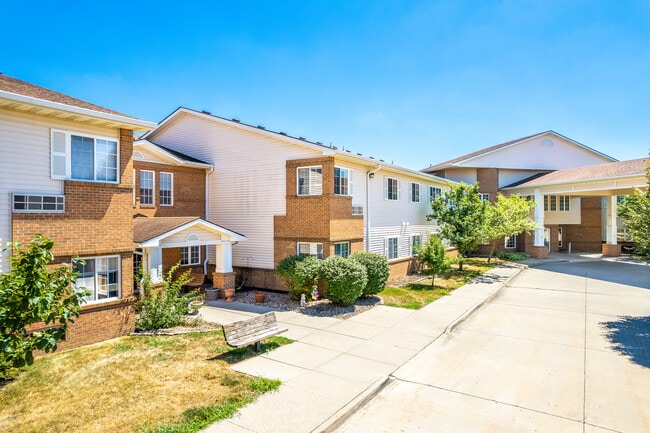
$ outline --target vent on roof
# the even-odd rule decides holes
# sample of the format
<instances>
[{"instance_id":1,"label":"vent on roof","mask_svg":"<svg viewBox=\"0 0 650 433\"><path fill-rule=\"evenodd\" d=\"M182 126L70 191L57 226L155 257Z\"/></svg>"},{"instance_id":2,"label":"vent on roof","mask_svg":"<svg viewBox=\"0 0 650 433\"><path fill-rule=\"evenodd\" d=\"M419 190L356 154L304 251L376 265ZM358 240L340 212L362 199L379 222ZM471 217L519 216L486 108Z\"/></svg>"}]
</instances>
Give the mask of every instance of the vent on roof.
<instances>
[{"instance_id":1,"label":"vent on roof","mask_svg":"<svg viewBox=\"0 0 650 433\"><path fill-rule=\"evenodd\" d=\"M380 162L386 162L382 159L380 159Z\"/></svg>"},{"instance_id":2,"label":"vent on roof","mask_svg":"<svg viewBox=\"0 0 650 433\"><path fill-rule=\"evenodd\" d=\"M265 127L260 125L258 125L257 128L260 129L265 130Z\"/></svg>"},{"instance_id":3,"label":"vent on roof","mask_svg":"<svg viewBox=\"0 0 650 433\"><path fill-rule=\"evenodd\" d=\"M362 156L362 154L361 153L357 153L358 156Z\"/></svg>"},{"instance_id":4,"label":"vent on roof","mask_svg":"<svg viewBox=\"0 0 650 433\"><path fill-rule=\"evenodd\" d=\"M285 132L280 132L278 133L285 136L288 134Z\"/></svg>"},{"instance_id":5,"label":"vent on roof","mask_svg":"<svg viewBox=\"0 0 650 433\"><path fill-rule=\"evenodd\" d=\"M344 150L348 153L351 153L351 151L349 150Z\"/></svg>"},{"instance_id":6,"label":"vent on roof","mask_svg":"<svg viewBox=\"0 0 650 433\"><path fill-rule=\"evenodd\" d=\"M374 160L375 158L371 156L369 156L369 158Z\"/></svg>"},{"instance_id":7,"label":"vent on roof","mask_svg":"<svg viewBox=\"0 0 650 433\"><path fill-rule=\"evenodd\" d=\"M322 142L316 142L317 145L322 145Z\"/></svg>"},{"instance_id":8,"label":"vent on roof","mask_svg":"<svg viewBox=\"0 0 650 433\"><path fill-rule=\"evenodd\" d=\"M202 110L202 113L209 115L211 115L211 112L207 110Z\"/></svg>"},{"instance_id":9,"label":"vent on roof","mask_svg":"<svg viewBox=\"0 0 650 433\"><path fill-rule=\"evenodd\" d=\"M307 140L303 137L299 137L300 140L306 141Z\"/></svg>"},{"instance_id":10,"label":"vent on roof","mask_svg":"<svg viewBox=\"0 0 650 433\"><path fill-rule=\"evenodd\" d=\"M234 122L240 123L240 120L235 118L230 119Z\"/></svg>"}]
</instances>

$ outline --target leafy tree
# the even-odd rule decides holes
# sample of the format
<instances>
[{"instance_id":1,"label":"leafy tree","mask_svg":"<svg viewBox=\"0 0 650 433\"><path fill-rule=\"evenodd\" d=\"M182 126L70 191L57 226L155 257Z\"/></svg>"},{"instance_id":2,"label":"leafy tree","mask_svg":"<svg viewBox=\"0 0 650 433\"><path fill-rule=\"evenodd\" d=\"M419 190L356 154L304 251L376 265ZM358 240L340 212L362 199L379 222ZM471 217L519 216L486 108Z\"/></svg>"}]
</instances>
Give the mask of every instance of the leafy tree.
<instances>
[{"instance_id":1,"label":"leafy tree","mask_svg":"<svg viewBox=\"0 0 650 433\"><path fill-rule=\"evenodd\" d=\"M427 275L431 275L432 279L431 285L434 286L435 275L445 272L451 269L451 260L447 257L445 248L440 238L434 234L430 234L427 243L422 246L418 245L414 247L414 251L417 255L417 259L421 264L425 265L423 272Z\"/></svg>"},{"instance_id":2,"label":"leafy tree","mask_svg":"<svg viewBox=\"0 0 650 433\"><path fill-rule=\"evenodd\" d=\"M467 253L476 249L483 239L483 225L487 204L479 197L479 184L469 185L461 183L447 191L431 202L432 213L426 216L428 220L436 220L441 230L440 234L442 238L447 240L450 244L458 249L459 270L462 271L463 257Z\"/></svg>"},{"instance_id":3,"label":"leafy tree","mask_svg":"<svg viewBox=\"0 0 650 433\"><path fill-rule=\"evenodd\" d=\"M623 219L632 239L635 243L634 250L634 254L650 264L650 161L646 169L646 174L648 181L648 187L645 192L637 189L634 194L624 197L618 209L619 216Z\"/></svg>"},{"instance_id":4,"label":"leafy tree","mask_svg":"<svg viewBox=\"0 0 650 433\"><path fill-rule=\"evenodd\" d=\"M88 293L84 288L73 288L72 283L77 276L71 266L64 264L54 267L49 266L54 258L51 250L55 244L49 239L38 234L25 248L18 242L8 244L6 249L13 249L11 260L11 270L0 275L0 378L6 378L13 368L18 368L34 363L33 351L38 350L49 352L56 350L57 344L64 336L70 323L79 316L79 311ZM41 330L30 333L28 330L31 325L38 325Z\"/></svg>"},{"instance_id":5,"label":"leafy tree","mask_svg":"<svg viewBox=\"0 0 650 433\"><path fill-rule=\"evenodd\" d=\"M535 222L531 217L531 213L535 206L534 202L518 195L513 195L508 197L498 194L496 202L490 204L486 207L486 211L483 228L484 239L482 243L486 243L527 232L529 232L535 228ZM488 263L493 256L496 246L496 242L493 242L491 248L488 260Z\"/></svg>"}]
</instances>

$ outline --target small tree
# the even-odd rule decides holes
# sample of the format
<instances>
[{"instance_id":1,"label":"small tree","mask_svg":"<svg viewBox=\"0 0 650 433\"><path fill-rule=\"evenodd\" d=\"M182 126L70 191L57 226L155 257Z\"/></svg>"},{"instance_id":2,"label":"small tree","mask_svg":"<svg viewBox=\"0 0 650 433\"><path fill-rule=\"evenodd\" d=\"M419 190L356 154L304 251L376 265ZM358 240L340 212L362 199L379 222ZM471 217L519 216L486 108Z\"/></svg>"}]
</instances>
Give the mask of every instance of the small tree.
<instances>
[{"instance_id":1,"label":"small tree","mask_svg":"<svg viewBox=\"0 0 650 433\"><path fill-rule=\"evenodd\" d=\"M531 213L535 206L534 202L518 195L513 195L508 197L498 194L496 202L492 203L487 206L483 225L484 243L492 242L490 253L487 261L490 262L497 244L493 241L520 234L524 232L529 232L535 228L535 222L531 217Z\"/></svg>"},{"instance_id":2,"label":"small tree","mask_svg":"<svg viewBox=\"0 0 650 433\"><path fill-rule=\"evenodd\" d=\"M11 369L30 365L34 362L33 352L38 349L48 353L57 349L57 344L64 336L70 323L79 316L79 311L88 293L84 288L73 288L72 282L76 279L76 274L70 266L64 264L54 267L49 266L55 256L51 253L54 243L49 239L38 234L25 248L19 243L8 244L6 248L12 248L11 270L0 275L0 378L5 378ZM36 331L30 334L27 329L34 324L43 324L44 330Z\"/></svg>"},{"instance_id":3,"label":"small tree","mask_svg":"<svg viewBox=\"0 0 650 433\"><path fill-rule=\"evenodd\" d=\"M436 220L441 230L440 234L442 238L447 240L450 244L458 249L458 256L459 270L462 271L464 255L476 249L481 242L483 237L482 229L487 205L480 197L478 184L470 185L463 183L453 187L431 202L432 213L426 216L428 220Z\"/></svg>"},{"instance_id":4,"label":"small tree","mask_svg":"<svg viewBox=\"0 0 650 433\"><path fill-rule=\"evenodd\" d=\"M451 262L447 256L445 248L440 238L434 234L430 234L427 243L422 246L418 245L414 247L414 251L417 255L417 259L424 267L423 272L427 275L431 275L432 280L431 285L433 288L434 284L435 275L445 272L451 269Z\"/></svg>"},{"instance_id":5,"label":"small tree","mask_svg":"<svg viewBox=\"0 0 650 433\"><path fill-rule=\"evenodd\" d=\"M623 220L632 239L635 243L634 250L635 255L650 264L650 161L646 169L646 174L648 181L648 187L645 192L637 189L634 194L624 197L618 208L619 215Z\"/></svg>"}]
</instances>

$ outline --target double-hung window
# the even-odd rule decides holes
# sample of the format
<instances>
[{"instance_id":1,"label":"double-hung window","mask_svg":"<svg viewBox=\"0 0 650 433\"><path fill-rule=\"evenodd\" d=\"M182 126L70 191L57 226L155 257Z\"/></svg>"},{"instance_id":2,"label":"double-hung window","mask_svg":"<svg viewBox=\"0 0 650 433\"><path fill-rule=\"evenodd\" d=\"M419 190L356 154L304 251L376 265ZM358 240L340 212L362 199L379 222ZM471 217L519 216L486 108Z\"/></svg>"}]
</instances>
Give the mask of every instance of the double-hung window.
<instances>
[{"instance_id":1,"label":"double-hung window","mask_svg":"<svg viewBox=\"0 0 650 433\"><path fill-rule=\"evenodd\" d=\"M120 256L107 256L105 257L95 257L78 259L73 261L73 268L78 273L75 284L76 287L84 287L91 293L84 299L89 302L120 298L120 292L121 288L120 279Z\"/></svg>"},{"instance_id":2,"label":"double-hung window","mask_svg":"<svg viewBox=\"0 0 650 433\"><path fill-rule=\"evenodd\" d=\"M430 186L429 189L429 195L430 201L433 201L440 196L441 196L442 192L442 190L440 187L436 187Z\"/></svg>"},{"instance_id":3,"label":"double-hung window","mask_svg":"<svg viewBox=\"0 0 650 433\"><path fill-rule=\"evenodd\" d=\"M334 167L334 194L347 196L348 195L352 195L352 171L348 169L338 167Z\"/></svg>"},{"instance_id":4,"label":"double-hung window","mask_svg":"<svg viewBox=\"0 0 650 433\"><path fill-rule=\"evenodd\" d=\"M140 170L140 205L154 205L154 171Z\"/></svg>"},{"instance_id":5,"label":"double-hung window","mask_svg":"<svg viewBox=\"0 0 650 433\"><path fill-rule=\"evenodd\" d=\"M173 174L169 173L161 172L159 176L159 198L161 206L173 206Z\"/></svg>"},{"instance_id":6,"label":"double-hung window","mask_svg":"<svg viewBox=\"0 0 650 433\"><path fill-rule=\"evenodd\" d=\"M419 203L420 201L420 184L418 183L412 182L410 185L410 201L414 203Z\"/></svg>"},{"instance_id":7,"label":"double-hung window","mask_svg":"<svg viewBox=\"0 0 650 433\"><path fill-rule=\"evenodd\" d=\"M387 177L385 179L385 200L393 200L395 201L400 200L400 183L399 179Z\"/></svg>"},{"instance_id":8,"label":"double-hung window","mask_svg":"<svg viewBox=\"0 0 650 433\"><path fill-rule=\"evenodd\" d=\"M322 195L322 166L316 166L314 167L299 167L297 170L297 191L298 195Z\"/></svg>"},{"instance_id":9,"label":"double-hung window","mask_svg":"<svg viewBox=\"0 0 650 433\"><path fill-rule=\"evenodd\" d=\"M416 234L411 236L411 241L410 245L411 247L411 255L413 256L415 253L416 249L422 245L421 236L420 234Z\"/></svg>"},{"instance_id":10,"label":"double-hung window","mask_svg":"<svg viewBox=\"0 0 650 433\"><path fill-rule=\"evenodd\" d=\"M51 178L56 179L67 179L85 181L109 182L118 183L119 151L118 141L115 139L85 135L52 129L51 134Z\"/></svg>"},{"instance_id":11,"label":"double-hung window","mask_svg":"<svg viewBox=\"0 0 650 433\"><path fill-rule=\"evenodd\" d=\"M345 258L349 256L350 252L350 243L348 242L339 242L334 244L334 254L341 257Z\"/></svg>"},{"instance_id":12,"label":"double-hung window","mask_svg":"<svg viewBox=\"0 0 650 433\"><path fill-rule=\"evenodd\" d=\"M187 247L181 247L180 252L180 262L181 266L196 265L200 264L200 246L191 246Z\"/></svg>"},{"instance_id":13,"label":"double-hung window","mask_svg":"<svg viewBox=\"0 0 650 433\"><path fill-rule=\"evenodd\" d=\"M398 249L399 242L399 238L397 237L391 237L386 239L386 256L389 260L398 258L399 254Z\"/></svg>"},{"instance_id":14,"label":"double-hung window","mask_svg":"<svg viewBox=\"0 0 650 433\"><path fill-rule=\"evenodd\" d=\"M323 258L323 243L297 243L297 254L303 256L312 256L321 259Z\"/></svg>"}]
</instances>

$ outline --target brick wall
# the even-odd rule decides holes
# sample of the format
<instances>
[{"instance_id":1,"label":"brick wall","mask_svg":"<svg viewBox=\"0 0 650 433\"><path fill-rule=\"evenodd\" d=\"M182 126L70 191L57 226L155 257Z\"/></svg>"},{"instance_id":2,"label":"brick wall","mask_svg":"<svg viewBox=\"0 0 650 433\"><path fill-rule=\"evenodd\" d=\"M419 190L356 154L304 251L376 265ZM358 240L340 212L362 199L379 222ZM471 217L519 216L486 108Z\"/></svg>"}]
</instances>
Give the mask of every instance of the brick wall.
<instances>
[{"instance_id":1,"label":"brick wall","mask_svg":"<svg viewBox=\"0 0 650 433\"><path fill-rule=\"evenodd\" d=\"M601 215L602 217L601 197L581 197L581 225L565 225L564 242L571 242L572 246L572 252L577 252L600 253L602 250L602 233L601 228L602 224Z\"/></svg>"},{"instance_id":2,"label":"brick wall","mask_svg":"<svg viewBox=\"0 0 650 433\"><path fill-rule=\"evenodd\" d=\"M135 160L133 164L135 171L135 195L136 203L134 212L151 217L195 216L205 218L206 174L205 169L189 167L183 167L139 161ZM154 171L154 205L140 205L140 170ZM173 173L173 206L160 206L160 193L159 184L161 172Z\"/></svg>"},{"instance_id":3,"label":"brick wall","mask_svg":"<svg viewBox=\"0 0 650 433\"><path fill-rule=\"evenodd\" d=\"M484 193L490 194L490 201L492 202L496 201L497 194L498 188L498 169L494 168L478 168L477 171L477 180L479 184L479 192Z\"/></svg>"}]
</instances>

